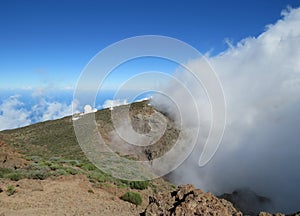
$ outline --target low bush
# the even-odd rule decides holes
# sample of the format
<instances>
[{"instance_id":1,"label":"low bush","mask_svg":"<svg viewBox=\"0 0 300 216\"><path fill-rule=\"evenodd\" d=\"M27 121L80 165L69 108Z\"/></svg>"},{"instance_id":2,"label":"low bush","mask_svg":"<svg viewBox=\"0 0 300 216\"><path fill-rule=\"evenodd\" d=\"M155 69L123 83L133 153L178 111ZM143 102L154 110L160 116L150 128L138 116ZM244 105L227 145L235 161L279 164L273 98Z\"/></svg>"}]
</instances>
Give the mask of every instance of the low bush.
<instances>
[{"instance_id":1,"label":"low bush","mask_svg":"<svg viewBox=\"0 0 300 216\"><path fill-rule=\"evenodd\" d=\"M121 198L122 200L127 201L133 204L137 205L141 205L142 201L141 195L139 193L133 192L126 192Z\"/></svg>"},{"instance_id":2,"label":"low bush","mask_svg":"<svg viewBox=\"0 0 300 216\"><path fill-rule=\"evenodd\" d=\"M91 188L90 190L89 188L88 193L93 193L94 195L94 192Z\"/></svg>"},{"instance_id":3,"label":"low bush","mask_svg":"<svg viewBox=\"0 0 300 216\"><path fill-rule=\"evenodd\" d=\"M6 189L8 190L6 190L7 192L8 197L9 196L13 195L16 191L14 186L10 185L8 185Z\"/></svg>"},{"instance_id":4,"label":"low bush","mask_svg":"<svg viewBox=\"0 0 300 216\"><path fill-rule=\"evenodd\" d=\"M22 175L21 174L17 172L12 172L14 173L9 173L5 175L4 176L4 177L14 181L17 181L21 179L22 177Z\"/></svg>"},{"instance_id":5,"label":"low bush","mask_svg":"<svg viewBox=\"0 0 300 216\"><path fill-rule=\"evenodd\" d=\"M130 184L129 185L131 189L135 189L142 190L147 189L149 185L149 181L132 181L128 183Z\"/></svg>"},{"instance_id":6,"label":"low bush","mask_svg":"<svg viewBox=\"0 0 300 216\"><path fill-rule=\"evenodd\" d=\"M65 160L61 160L61 163L70 164L68 165L77 166L81 163L77 160L63 159Z\"/></svg>"},{"instance_id":7,"label":"low bush","mask_svg":"<svg viewBox=\"0 0 300 216\"><path fill-rule=\"evenodd\" d=\"M52 174L55 176L68 175L68 173L63 169L56 169L54 173Z\"/></svg>"},{"instance_id":8,"label":"low bush","mask_svg":"<svg viewBox=\"0 0 300 216\"><path fill-rule=\"evenodd\" d=\"M54 171L59 169L63 167L58 164L52 164L49 166L51 170L55 170Z\"/></svg>"},{"instance_id":9,"label":"low bush","mask_svg":"<svg viewBox=\"0 0 300 216\"><path fill-rule=\"evenodd\" d=\"M109 180L106 175L100 172L94 172L88 175L88 176L91 182L94 183L100 183L105 182Z\"/></svg>"},{"instance_id":10,"label":"low bush","mask_svg":"<svg viewBox=\"0 0 300 216\"><path fill-rule=\"evenodd\" d=\"M49 175L49 171L39 170L35 170L33 171L29 173L28 173L27 177L31 179L38 179L42 180L46 179Z\"/></svg>"},{"instance_id":11,"label":"low bush","mask_svg":"<svg viewBox=\"0 0 300 216\"><path fill-rule=\"evenodd\" d=\"M41 161L42 161L42 157L38 156L27 156L27 158L25 159L30 160L34 162L37 163Z\"/></svg>"},{"instance_id":12,"label":"low bush","mask_svg":"<svg viewBox=\"0 0 300 216\"><path fill-rule=\"evenodd\" d=\"M59 157L53 157L49 158L49 161L58 162L62 161L61 160L61 158Z\"/></svg>"},{"instance_id":13,"label":"low bush","mask_svg":"<svg viewBox=\"0 0 300 216\"><path fill-rule=\"evenodd\" d=\"M97 169L98 168L94 165L90 163L83 163L85 164L81 164L80 167L81 168L84 170L91 171L93 171Z\"/></svg>"},{"instance_id":14,"label":"low bush","mask_svg":"<svg viewBox=\"0 0 300 216\"><path fill-rule=\"evenodd\" d=\"M12 169L6 168L0 168L0 178L4 178L6 174L8 174L14 171L10 170Z\"/></svg>"},{"instance_id":15,"label":"low bush","mask_svg":"<svg viewBox=\"0 0 300 216\"><path fill-rule=\"evenodd\" d=\"M78 174L78 170L75 169L70 167L66 167L65 169L64 167L65 172L69 174L74 175Z\"/></svg>"}]
</instances>

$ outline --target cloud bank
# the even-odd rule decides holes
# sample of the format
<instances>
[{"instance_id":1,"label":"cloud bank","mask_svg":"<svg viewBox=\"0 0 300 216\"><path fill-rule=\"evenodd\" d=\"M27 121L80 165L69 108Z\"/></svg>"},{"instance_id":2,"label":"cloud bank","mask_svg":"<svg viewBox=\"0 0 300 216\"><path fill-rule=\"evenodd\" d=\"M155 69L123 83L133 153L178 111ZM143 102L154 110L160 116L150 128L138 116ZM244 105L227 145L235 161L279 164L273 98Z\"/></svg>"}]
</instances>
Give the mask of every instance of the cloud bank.
<instances>
[{"instance_id":1,"label":"cloud bank","mask_svg":"<svg viewBox=\"0 0 300 216\"><path fill-rule=\"evenodd\" d=\"M197 163L204 144L211 119L209 120L210 113L208 99L195 88L194 95L199 98L198 103L201 108L199 112L202 117L201 130L198 147L192 154L170 177L176 183L193 183L204 190L211 191L217 194L233 191L238 188L249 188L257 193L271 198L273 203L269 210L274 211L294 212L299 211L300 195L299 187L300 177L300 49L300 8L296 9L289 9L282 12L282 18L272 25L268 25L263 33L256 38L252 37L246 38L235 45L231 45L228 50L214 57L206 57L218 75L223 86L227 104L227 121L225 134L219 149L209 164L202 168L198 167ZM186 104L187 110L182 110L183 118L193 118L194 113L188 112L188 102L178 94L177 103ZM185 73L177 73L176 74L183 82L190 83L191 76ZM180 92L181 87L171 84L168 88L170 95L175 96L174 92ZM158 97L154 97L151 103L164 109L169 106L163 106L164 101L160 101ZM190 62L190 67L202 67L197 61Z\"/></svg>"},{"instance_id":2,"label":"cloud bank","mask_svg":"<svg viewBox=\"0 0 300 216\"><path fill-rule=\"evenodd\" d=\"M39 122L61 118L65 116L72 115L72 102L76 108L76 103L72 101L71 105L64 102L53 101L49 100L45 97L40 96L36 97L33 93L31 100L36 100L35 104L31 106L24 101L22 95L14 95L9 97L2 101L0 105L0 130L11 129L26 126L34 123Z\"/></svg>"},{"instance_id":3,"label":"cloud bank","mask_svg":"<svg viewBox=\"0 0 300 216\"><path fill-rule=\"evenodd\" d=\"M1 104L0 105L0 130L11 128L20 127L27 125L31 123L30 116L30 111L27 110L23 108L21 108L24 104L19 100L20 96L21 95L16 95L10 97Z\"/></svg>"},{"instance_id":4,"label":"cloud bank","mask_svg":"<svg viewBox=\"0 0 300 216\"><path fill-rule=\"evenodd\" d=\"M113 100L109 99L107 101L106 99L102 106L103 109L107 108L112 109L117 106L125 105L128 104L127 100L125 99L117 99Z\"/></svg>"}]
</instances>

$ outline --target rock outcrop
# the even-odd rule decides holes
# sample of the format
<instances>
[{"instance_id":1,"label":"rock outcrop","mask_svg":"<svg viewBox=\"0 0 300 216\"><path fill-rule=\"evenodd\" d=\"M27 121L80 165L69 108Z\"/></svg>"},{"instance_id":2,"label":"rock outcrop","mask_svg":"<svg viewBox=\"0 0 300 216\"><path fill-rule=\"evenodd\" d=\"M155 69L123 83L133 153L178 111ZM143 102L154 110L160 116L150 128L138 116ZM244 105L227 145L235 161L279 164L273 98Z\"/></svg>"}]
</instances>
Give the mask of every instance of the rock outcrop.
<instances>
[{"instance_id":1,"label":"rock outcrop","mask_svg":"<svg viewBox=\"0 0 300 216\"><path fill-rule=\"evenodd\" d=\"M235 209L231 203L223 199L220 199L210 193L203 192L199 189L195 189L192 185L183 185L185 186L180 186L174 191L170 193L166 193L162 194L160 193L153 197L149 197L149 205L141 215L148 216L156 216L160 215L166 216L197 215L234 216L240 216L243 214L241 212Z\"/></svg>"}]
</instances>

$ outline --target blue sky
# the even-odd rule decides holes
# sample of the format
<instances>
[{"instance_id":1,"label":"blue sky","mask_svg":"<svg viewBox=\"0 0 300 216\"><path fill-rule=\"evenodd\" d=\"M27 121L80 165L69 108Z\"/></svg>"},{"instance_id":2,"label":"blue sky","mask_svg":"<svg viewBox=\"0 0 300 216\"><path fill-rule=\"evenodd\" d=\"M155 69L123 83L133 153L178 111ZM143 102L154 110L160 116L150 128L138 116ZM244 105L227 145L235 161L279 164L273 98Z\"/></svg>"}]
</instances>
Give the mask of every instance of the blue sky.
<instances>
[{"instance_id":1,"label":"blue sky","mask_svg":"<svg viewBox=\"0 0 300 216\"><path fill-rule=\"evenodd\" d=\"M34 0L0 0L0 130L20 127L38 122L60 118L74 113L74 107L81 111L85 103L78 105L73 97L72 92L86 64L100 51L109 45L125 38L141 35L163 35L179 39L191 45L203 53L211 53L206 57L220 79L226 100L226 128L223 140L213 161L200 177L194 169L187 169L189 162L177 174L187 183L193 183L206 191L212 191L217 193L230 192L237 188L249 188L261 195L274 198L277 212L299 212L300 151L299 147L300 109L300 0L231 0L141 1L125 1ZM173 75L182 80L187 85L167 85L165 95L169 97L174 96L174 105L183 104L180 114L186 121L195 120L195 112L191 112L191 102L180 93L186 88L191 91L199 108L200 119L204 124L200 131L209 131L211 118L210 106L186 73ZM145 58L131 61L116 68L115 74L107 79L106 88L116 88L123 81L143 70L162 70L170 73L177 67L172 63L156 58L149 59ZM95 108L110 107L111 104L125 104L126 100L111 100L111 94L101 97ZM170 111L170 106L163 97L162 107ZM201 69L201 62L194 61L189 65ZM155 81L156 77L150 77L146 82ZM289 4L293 9L286 10ZM145 86L141 80L139 86ZM230 47L225 41L230 41ZM69 91L55 91L65 89Z\"/></svg>"},{"instance_id":2,"label":"blue sky","mask_svg":"<svg viewBox=\"0 0 300 216\"><path fill-rule=\"evenodd\" d=\"M0 5L0 70L1 76L0 89L33 88L48 86L59 89L74 87L83 68L94 55L107 46L122 39L138 35L155 34L173 37L188 43L203 53L210 52L213 56L227 49L225 39L235 43L246 37L259 35L264 30L266 25L275 22L280 18L280 13L288 5L295 7L299 6L299 1L280 0L272 1L249 0L245 1L232 0L228 1L159 1L155 0L147 1L82 1L76 0L48 1L28 0L30 1L1 0Z\"/></svg>"}]
</instances>

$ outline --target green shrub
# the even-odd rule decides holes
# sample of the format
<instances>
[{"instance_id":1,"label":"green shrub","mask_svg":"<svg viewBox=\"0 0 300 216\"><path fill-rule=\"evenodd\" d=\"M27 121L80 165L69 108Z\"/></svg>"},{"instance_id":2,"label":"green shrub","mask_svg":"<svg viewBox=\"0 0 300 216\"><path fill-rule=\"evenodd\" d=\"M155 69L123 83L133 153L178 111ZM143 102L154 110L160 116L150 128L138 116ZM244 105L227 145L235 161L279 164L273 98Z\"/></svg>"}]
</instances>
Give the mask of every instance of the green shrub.
<instances>
[{"instance_id":1,"label":"green shrub","mask_svg":"<svg viewBox=\"0 0 300 216\"><path fill-rule=\"evenodd\" d=\"M106 175L100 172L94 172L90 174L89 173L88 177L92 183L97 183L97 182L99 183L108 181L109 179Z\"/></svg>"},{"instance_id":2,"label":"green shrub","mask_svg":"<svg viewBox=\"0 0 300 216\"><path fill-rule=\"evenodd\" d=\"M31 172L29 172L27 177L31 179L38 179L42 180L46 179L49 175L49 172L44 170L35 170Z\"/></svg>"},{"instance_id":3,"label":"green shrub","mask_svg":"<svg viewBox=\"0 0 300 216\"><path fill-rule=\"evenodd\" d=\"M37 163L43 160L42 157L38 156L27 156L26 159L34 162Z\"/></svg>"},{"instance_id":4,"label":"green shrub","mask_svg":"<svg viewBox=\"0 0 300 216\"><path fill-rule=\"evenodd\" d=\"M21 179L22 177L22 175L21 174L17 172L12 172L14 173L9 173L4 176L4 177L14 181L17 181Z\"/></svg>"},{"instance_id":5,"label":"green shrub","mask_svg":"<svg viewBox=\"0 0 300 216\"><path fill-rule=\"evenodd\" d=\"M68 173L63 169L56 169L53 175L56 176L67 175Z\"/></svg>"},{"instance_id":6,"label":"green shrub","mask_svg":"<svg viewBox=\"0 0 300 216\"><path fill-rule=\"evenodd\" d=\"M14 186L10 185L8 185L6 189L7 189L7 195L9 196L13 195L16 191Z\"/></svg>"},{"instance_id":7,"label":"green shrub","mask_svg":"<svg viewBox=\"0 0 300 216\"><path fill-rule=\"evenodd\" d=\"M130 188L133 189L143 190L148 188L149 184L149 181L133 181L129 183Z\"/></svg>"},{"instance_id":8,"label":"green shrub","mask_svg":"<svg viewBox=\"0 0 300 216\"><path fill-rule=\"evenodd\" d=\"M62 167L60 165L56 164L51 164L50 167L50 169L55 171L56 170L60 169Z\"/></svg>"},{"instance_id":9,"label":"green shrub","mask_svg":"<svg viewBox=\"0 0 300 216\"><path fill-rule=\"evenodd\" d=\"M62 161L61 160L61 158L59 157L53 157L49 158L49 161L58 162Z\"/></svg>"},{"instance_id":10,"label":"green shrub","mask_svg":"<svg viewBox=\"0 0 300 216\"><path fill-rule=\"evenodd\" d=\"M137 205L141 205L142 201L141 195L139 193L133 192L126 192L121 198L122 200L127 201L133 204Z\"/></svg>"},{"instance_id":11,"label":"green shrub","mask_svg":"<svg viewBox=\"0 0 300 216\"><path fill-rule=\"evenodd\" d=\"M45 171L49 171L51 170L50 165L51 167L52 163L47 161L47 162L45 161L40 162L35 164L32 164L33 169L37 170L41 170L47 172Z\"/></svg>"},{"instance_id":12,"label":"green shrub","mask_svg":"<svg viewBox=\"0 0 300 216\"><path fill-rule=\"evenodd\" d=\"M64 159L59 162L67 164L74 166L78 166L80 163L78 160Z\"/></svg>"},{"instance_id":13,"label":"green shrub","mask_svg":"<svg viewBox=\"0 0 300 216\"><path fill-rule=\"evenodd\" d=\"M83 164L80 166L83 170L92 171L96 170L98 168L96 166L90 163L86 163L84 164Z\"/></svg>"},{"instance_id":14,"label":"green shrub","mask_svg":"<svg viewBox=\"0 0 300 216\"><path fill-rule=\"evenodd\" d=\"M6 174L8 174L14 171L8 168L0 168L0 178L4 178Z\"/></svg>"},{"instance_id":15,"label":"green shrub","mask_svg":"<svg viewBox=\"0 0 300 216\"><path fill-rule=\"evenodd\" d=\"M114 182L118 188L124 188L122 189L128 188L128 184L124 183L123 181L117 180Z\"/></svg>"},{"instance_id":16,"label":"green shrub","mask_svg":"<svg viewBox=\"0 0 300 216\"><path fill-rule=\"evenodd\" d=\"M80 164L78 160L69 160L68 163L73 166L78 166Z\"/></svg>"},{"instance_id":17,"label":"green shrub","mask_svg":"<svg viewBox=\"0 0 300 216\"><path fill-rule=\"evenodd\" d=\"M74 169L70 167L66 167L65 170L68 174L74 175L78 174L78 170Z\"/></svg>"},{"instance_id":18,"label":"green shrub","mask_svg":"<svg viewBox=\"0 0 300 216\"><path fill-rule=\"evenodd\" d=\"M51 161L42 161L41 164L41 166L46 166L51 167L53 165Z\"/></svg>"}]
</instances>

